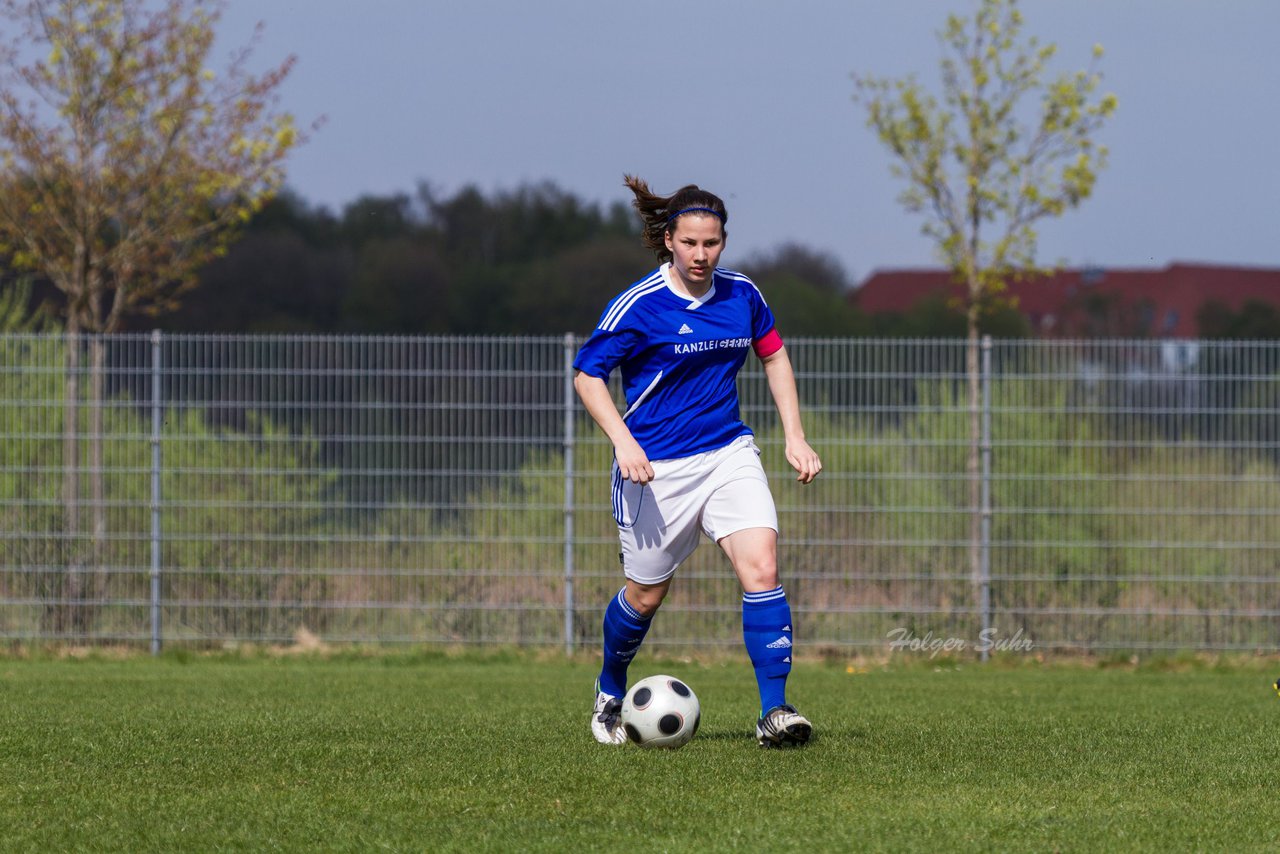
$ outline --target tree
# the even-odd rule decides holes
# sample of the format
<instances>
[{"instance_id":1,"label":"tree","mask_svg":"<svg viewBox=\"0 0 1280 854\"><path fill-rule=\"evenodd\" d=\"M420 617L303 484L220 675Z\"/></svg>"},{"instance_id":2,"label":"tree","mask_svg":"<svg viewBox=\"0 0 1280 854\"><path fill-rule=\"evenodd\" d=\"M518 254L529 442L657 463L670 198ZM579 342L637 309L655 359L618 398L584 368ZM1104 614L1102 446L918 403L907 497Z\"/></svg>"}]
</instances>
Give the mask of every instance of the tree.
<instances>
[{"instance_id":1,"label":"tree","mask_svg":"<svg viewBox=\"0 0 1280 854\"><path fill-rule=\"evenodd\" d=\"M442 334L450 332L450 280L448 270L435 247L401 237L389 239L373 239L365 241L361 249L353 280L342 305L341 316L344 329L356 333L388 333L398 335Z\"/></svg>"},{"instance_id":2,"label":"tree","mask_svg":"<svg viewBox=\"0 0 1280 854\"><path fill-rule=\"evenodd\" d=\"M770 251L754 253L739 263L739 268L758 282L770 279L790 278L805 282L815 289L844 297L851 287L847 274L838 259L828 253L817 251L796 243L784 243Z\"/></svg>"},{"instance_id":3,"label":"tree","mask_svg":"<svg viewBox=\"0 0 1280 854\"><path fill-rule=\"evenodd\" d=\"M298 334L328 332L337 329L355 262L353 251L343 242L340 221L324 207L312 207L287 187L261 207L225 254L201 268L198 285L184 295L181 305L163 318L146 320L147 326L130 322L131 327L181 332L267 333L282 332Z\"/></svg>"},{"instance_id":4,"label":"tree","mask_svg":"<svg viewBox=\"0 0 1280 854\"><path fill-rule=\"evenodd\" d=\"M31 276L24 276L9 284L4 290L0 290L0 333L35 333L48 331L51 327L50 318L39 309L33 311L31 307L33 287Z\"/></svg>"},{"instance_id":5,"label":"tree","mask_svg":"<svg viewBox=\"0 0 1280 854\"><path fill-rule=\"evenodd\" d=\"M639 246L637 221L626 207L618 202L605 212L546 181L486 197L476 186L466 186L449 198L440 198L427 184L419 187L419 197L427 213L428 232L433 236L453 272L453 331L526 332L532 329L588 329L598 316L591 317L588 326L579 326L581 308L561 322L546 323L547 309L540 306L537 319L522 314L535 294L526 280L527 276L544 283L556 273L547 267L546 260L560 256L574 267L567 275L579 275L586 257L595 258L617 271L621 257L644 257L628 248L624 255L605 261L603 254L587 251L585 257L574 250L595 244L624 247L623 237ZM579 286L566 278L558 278L547 288L554 303L573 296L562 289ZM628 272L607 287L622 287L635 272ZM610 279L589 273L589 288Z\"/></svg>"},{"instance_id":6,"label":"tree","mask_svg":"<svg viewBox=\"0 0 1280 854\"><path fill-rule=\"evenodd\" d=\"M848 301L849 281L843 267L834 256L796 243L785 243L767 251L756 252L735 263L737 269L750 277L763 293L784 335L799 336L860 336L869 333L868 317Z\"/></svg>"},{"instance_id":7,"label":"tree","mask_svg":"<svg viewBox=\"0 0 1280 854\"><path fill-rule=\"evenodd\" d=\"M342 238L352 246L359 246L370 240L388 240L407 237L422 231L422 225L415 216L410 196L401 193L392 196L384 197L365 195L346 205L343 212L340 226Z\"/></svg>"},{"instance_id":8,"label":"tree","mask_svg":"<svg viewBox=\"0 0 1280 854\"><path fill-rule=\"evenodd\" d=\"M216 259L200 270L200 285L185 296L180 306L161 321L150 321L148 325L178 332L264 333L312 334L330 332L337 328L355 263L352 250L338 243L322 247L306 240L301 230L267 229L247 231L224 256Z\"/></svg>"},{"instance_id":9,"label":"tree","mask_svg":"<svg viewBox=\"0 0 1280 854\"><path fill-rule=\"evenodd\" d=\"M0 251L11 255L17 265L40 273L65 295L67 392L64 431L67 542L76 542L79 530L79 382L81 333L114 333L128 312L161 312L173 306L204 263L222 253L236 232L282 183L284 159L302 139L291 115L274 111L277 89L293 67L293 58L258 76L246 70L253 43L241 50L220 77L208 65L222 0L168 0L162 5L141 0L0 0L0 15L15 25L0 47ZM90 460L95 553L105 536L101 443L104 341L90 338ZM67 599L73 602L83 597L73 555L69 561Z\"/></svg>"},{"instance_id":10,"label":"tree","mask_svg":"<svg viewBox=\"0 0 1280 854\"><path fill-rule=\"evenodd\" d=\"M207 68L222 3L211 0L171 0L152 12L143 0L3 0L0 11L21 29L4 47L0 84L0 155L5 191L0 197L0 233L18 263L42 272L67 296L67 327L74 331L112 332L128 311L164 311L194 281L197 269L223 251L237 230L282 184L284 157L302 139L290 114L273 112L276 90L292 68L294 58L258 77L245 70L252 47L241 50L222 77ZM34 44L47 51L47 58L24 61Z\"/></svg>"},{"instance_id":11,"label":"tree","mask_svg":"<svg viewBox=\"0 0 1280 854\"><path fill-rule=\"evenodd\" d=\"M967 312L951 298L940 292L922 297L904 313L887 312L871 315L868 319L871 334L877 337L933 338L963 338L967 331ZM1032 331L1026 318L1007 301L999 301L996 305L982 308L979 320L979 334L1003 338L1031 338Z\"/></svg>"},{"instance_id":12,"label":"tree","mask_svg":"<svg viewBox=\"0 0 1280 854\"><path fill-rule=\"evenodd\" d=\"M542 260L510 269L510 282L502 297L503 325L497 331L513 334L561 334L569 332L585 335L590 333L599 321L602 309L613 297L655 264L653 252L643 246L637 238L629 237L603 237L591 242L570 246Z\"/></svg>"},{"instance_id":13,"label":"tree","mask_svg":"<svg viewBox=\"0 0 1280 854\"><path fill-rule=\"evenodd\" d=\"M1280 310L1274 305L1265 301L1253 299L1245 301L1238 312L1231 310L1222 300L1212 299L1203 304L1196 315L1201 337L1209 339L1270 340L1280 338Z\"/></svg>"},{"instance_id":14,"label":"tree","mask_svg":"<svg viewBox=\"0 0 1280 854\"><path fill-rule=\"evenodd\" d=\"M967 328L966 358L970 439L967 464L971 513L971 571L978 580L981 514L979 460L979 319L983 306L1002 291L1010 276L1035 271L1036 223L1074 208L1091 195L1100 169L1105 165L1106 149L1093 140L1118 105L1114 94L1096 95L1102 77L1093 67L1103 50L1096 45L1090 68L1044 81L1045 66L1057 49L1022 36L1023 19L1014 0L981 0L971 20L950 15L941 36L942 104L912 77L893 79L855 75L857 101L867 109L868 125L893 155L893 170L908 184L899 199L909 212L925 214L924 233L935 241L942 257L958 281L965 285Z\"/></svg>"}]
</instances>

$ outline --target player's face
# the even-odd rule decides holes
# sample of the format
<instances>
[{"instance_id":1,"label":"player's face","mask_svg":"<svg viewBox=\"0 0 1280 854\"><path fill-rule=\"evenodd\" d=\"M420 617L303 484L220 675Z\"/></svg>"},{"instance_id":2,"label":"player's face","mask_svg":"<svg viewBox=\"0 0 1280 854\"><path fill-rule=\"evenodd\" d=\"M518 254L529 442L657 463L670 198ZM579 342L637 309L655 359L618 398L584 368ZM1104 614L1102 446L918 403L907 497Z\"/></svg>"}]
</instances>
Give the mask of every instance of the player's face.
<instances>
[{"instance_id":1,"label":"player's face","mask_svg":"<svg viewBox=\"0 0 1280 854\"><path fill-rule=\"evenodd\" d=\"M672 267L687 288L701 295L710 284L711 278L725 244L725 237L721 221L714 214L684 214L675 220L674 229L667 232L665 240L667 248L672 254Z\"/></svg>"}]
</instances>

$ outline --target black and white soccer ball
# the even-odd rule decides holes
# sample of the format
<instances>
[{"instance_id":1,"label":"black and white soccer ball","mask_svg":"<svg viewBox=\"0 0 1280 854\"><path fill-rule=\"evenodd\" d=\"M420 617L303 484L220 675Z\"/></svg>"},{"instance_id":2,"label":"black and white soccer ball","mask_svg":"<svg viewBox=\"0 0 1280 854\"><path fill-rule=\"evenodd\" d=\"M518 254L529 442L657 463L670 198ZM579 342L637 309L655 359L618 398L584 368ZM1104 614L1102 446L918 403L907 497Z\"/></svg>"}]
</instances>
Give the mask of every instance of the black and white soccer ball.
<instances>
[{"instance_id":1,"label":"black and white soccer ball","mask_svg":"<svg viewBox=\"0 0 1280 854\"><path fill-rule=\"evenodd\" d=\"M653 675L640 680L631 687L623 701L621 712L621 722L631 742L645 748L678 748L689 742L697 731L700 721L700 704L696 695L683 681L668 675Z\"/></svg>"}]
</instances>

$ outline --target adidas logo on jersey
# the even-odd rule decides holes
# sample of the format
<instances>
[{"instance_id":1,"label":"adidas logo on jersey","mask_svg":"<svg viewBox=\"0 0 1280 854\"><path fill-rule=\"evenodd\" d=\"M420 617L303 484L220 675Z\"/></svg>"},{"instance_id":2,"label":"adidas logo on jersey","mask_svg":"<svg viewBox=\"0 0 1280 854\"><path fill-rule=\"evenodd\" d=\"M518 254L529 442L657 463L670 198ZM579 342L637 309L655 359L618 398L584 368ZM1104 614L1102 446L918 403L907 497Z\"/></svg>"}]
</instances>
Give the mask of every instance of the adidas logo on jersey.
<instances>
[{"instance_id":1,"label":"adidas logo on jersey","mask_svg":"<svg viewBox=\"0 0 1280 854\"><path fill-rule=\"evenodd\" d=\"M781 649L790 648L792 644L789 638L785 636L781 636L776 640L768 644L766 648L773 649Z\"/></svg>"},{"instance_id":2,"label":"adidas logo on jersey","mask_svg":"<svg viewBox=\"0 0 1280 854\"><path fill-rule=\"evenodd\" d=\"M686 324L682 324L682 325L678 331L678 334L684 335L685 334L692 334L693 330Z\"/></svg>"}]
</instances>

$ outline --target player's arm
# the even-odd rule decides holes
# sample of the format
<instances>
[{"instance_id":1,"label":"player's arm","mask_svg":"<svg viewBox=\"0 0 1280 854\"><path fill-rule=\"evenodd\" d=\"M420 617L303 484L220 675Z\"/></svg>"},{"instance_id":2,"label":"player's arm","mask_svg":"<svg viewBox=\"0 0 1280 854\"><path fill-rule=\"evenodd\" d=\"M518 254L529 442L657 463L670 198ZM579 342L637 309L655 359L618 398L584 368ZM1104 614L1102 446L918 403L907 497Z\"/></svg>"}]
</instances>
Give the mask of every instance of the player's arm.
<instances>
[{"instance_id":1,"label":"player's arm","mask_svg":"<svg viewBox=\"0 0 1280 854\"><path fill-rule=\"evenodd\" d=\"M632 435L618 411L605 381L597 377L578 371L574 379L574 387L588 412L613 444L616 462L623 477L635 483L644 484L653 480L654 473L646 454Z\"/></svg>"},{"instance_id":2,"label":"player's arm","mask_svg":"<svg viewBox=\"0 0 1280 854\"><path fill-rule=\"evenodd\" d=\"M798 480L802 483L809 483L822 471L822 464L817 454L807 443L802 425L796 384L792 366L784 346L779 346L776 350L761 358L770 391L780 416L785 438L785 454L788 461L798 473Z\"/></svg>"}]
</instances>

